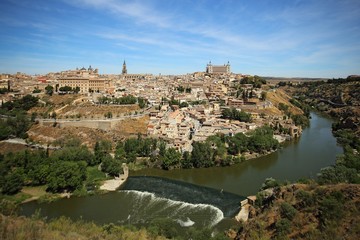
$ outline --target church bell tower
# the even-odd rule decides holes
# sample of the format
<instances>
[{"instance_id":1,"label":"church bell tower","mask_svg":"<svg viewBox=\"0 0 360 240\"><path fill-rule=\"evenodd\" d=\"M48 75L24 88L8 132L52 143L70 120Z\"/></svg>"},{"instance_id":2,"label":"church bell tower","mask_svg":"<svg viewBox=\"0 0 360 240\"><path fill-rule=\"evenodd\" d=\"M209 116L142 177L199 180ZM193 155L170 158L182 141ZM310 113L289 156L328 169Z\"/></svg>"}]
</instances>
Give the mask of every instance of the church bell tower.
<instances>
[{"instance_id":1,"label":"church bell tower","mask_svg":"<svg viewBox=\"0 0 360 240\"><path fill-rule=\"evenodd\" d=\"M127 74L127 69L125 59L123 65L122 70L122 74Z\"/></svg>"}]
</instances>

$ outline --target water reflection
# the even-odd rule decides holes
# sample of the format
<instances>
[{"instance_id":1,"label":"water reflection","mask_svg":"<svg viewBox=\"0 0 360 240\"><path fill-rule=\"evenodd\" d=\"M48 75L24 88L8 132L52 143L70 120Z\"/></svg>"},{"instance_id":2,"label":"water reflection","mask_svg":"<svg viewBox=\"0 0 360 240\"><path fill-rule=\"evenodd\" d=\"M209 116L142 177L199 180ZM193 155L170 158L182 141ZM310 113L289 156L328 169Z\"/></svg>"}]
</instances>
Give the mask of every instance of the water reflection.
<instances>
[{"instance_id":1,"label":"water reflection","mask_svg":"<svg viewBox=\"0 0 360 240\"><path fill-rule=\"evenodd\" d=\"M334 164L336 160L336 156L342 152L342 148L337 145L336 140L333 136L331 130L332 121L330 119L311 113L310 127L304 129L301 138L285 143L282 148L278 151L269 155L254 159L229 167L215 167L211 168L165 171L157 169L147 169L130 173L134 176L148 175L151 176L157 176L184 181L200 185L224 190L241 195L247 195L256 193L265 179L271 177L281 180L286 180L295 181L303 177L314 177L319 172L321 168Z\"/></svg>"}]
</instances>

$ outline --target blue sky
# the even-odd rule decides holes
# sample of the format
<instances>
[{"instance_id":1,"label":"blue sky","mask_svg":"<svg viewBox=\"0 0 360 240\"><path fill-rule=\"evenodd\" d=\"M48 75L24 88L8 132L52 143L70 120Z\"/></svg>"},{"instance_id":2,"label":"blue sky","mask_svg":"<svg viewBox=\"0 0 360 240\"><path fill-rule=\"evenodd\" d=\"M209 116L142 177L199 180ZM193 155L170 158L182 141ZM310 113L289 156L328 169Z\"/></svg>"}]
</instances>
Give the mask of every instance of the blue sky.
<instances>
[{"instance_id":1,"label":"blue sky","mask_svg":"<svg viewBox=\"0 0 360 240\"><path fill-rule=\"evenodd\" d=\"M265 76L303 77L345 77L351 74L360 74L360 0L129 0L0 0L0 72L5 73L25 72L31 74L41 74L71 69L91 65L99 69L100 73L120 73L123 61L126 60L129 73L182 74L205 70L206 64L211 60L213 64L223 64L230 60L232 72Z\"/></svg>"}]
</instances>

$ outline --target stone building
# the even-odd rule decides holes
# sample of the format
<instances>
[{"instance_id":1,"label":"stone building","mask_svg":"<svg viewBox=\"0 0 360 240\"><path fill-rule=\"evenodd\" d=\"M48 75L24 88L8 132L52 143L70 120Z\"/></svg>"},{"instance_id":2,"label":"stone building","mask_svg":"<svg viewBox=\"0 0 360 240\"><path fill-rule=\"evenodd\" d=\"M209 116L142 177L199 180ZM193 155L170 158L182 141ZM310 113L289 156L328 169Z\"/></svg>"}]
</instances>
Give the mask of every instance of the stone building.
<instances>
[{"instance_id":1,"label":"stone building","mask_svg":"<svg viewBox=\"0 0 360 240\"><path fill-rule=\"evenodd\" d=\"M230 67L230 63L228 62L227 64L221 65L212 65L211 61L207 64L206 69L206 73L211 74L230 74L231 72Z\"/></svg>"},{"instance_id":2,"label":"stone building","mask_svg":"<svg viewBox=\"0 0 360 240\"><path fill-rule=\"evenodd\" d=\"M67 86L74 88L79 87L80 89L79 93L100 92L107 92L108 89L112 88L112 80L104 78L100 78L98 73L98 69L93 69L90 65L88 69L84 68L73 70L65 71L61 72L61 76L58 79L59 88Z\"/></svg>"}]
</instances>

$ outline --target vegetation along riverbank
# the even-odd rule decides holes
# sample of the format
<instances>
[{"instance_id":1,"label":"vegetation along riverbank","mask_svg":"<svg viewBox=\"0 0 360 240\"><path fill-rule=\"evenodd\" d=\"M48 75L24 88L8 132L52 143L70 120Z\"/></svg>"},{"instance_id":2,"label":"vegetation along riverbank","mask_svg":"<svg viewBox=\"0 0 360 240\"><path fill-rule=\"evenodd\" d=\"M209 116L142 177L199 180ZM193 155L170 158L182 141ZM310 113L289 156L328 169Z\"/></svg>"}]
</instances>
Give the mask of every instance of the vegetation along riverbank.
<instances>
[{"instance_id":1,"label":"vegetation along riverbank","mask_svg":"<svg viewBox=\"0 0 360 240\"><path fill-rule=\"evenodd\" d=\"M316 179L302 179L296 183L283 185L273 179L269 179L264 183L263 188L257 195L257 199L249 211L249 219L234 235L236 239L357 239L360 235L359 221L360 191L360 160L359 107L360 99L358 94L360 85L359 78L350 77L346 79L335 79L324 82L303 83L295 86L291 83L281 83L301 101L325 113L338 118L338 122L333 125L333 132L339 143L344 149L344 154L338 157L335 165L324 168L318 174Z\"/></svg>"},{"instance_id":2,"label":"vegetation along riverbank","mask_svg":"<svg viewBox=\"0 0 360 240\"><path fill-rule=\"evenodd\" d=\"M359 134L357 116L348 112L357 113L357 95L350 91L358 86L358 81L338 80L336 83L323 83L323 85L336 84L337 89L342 89L344 84L349 91L341 94L344 98L348 97L346 106L333 104L335 100L316 99L327 94L321 92L315 96L310 95L305 97L300 93L309 93L313 86L308 83L292 86L293 83L279 84L278 93L291 92L292 96L285 102L277 95L277 108L282 115L270 124L257 127L253 130L231 134L215 134L202 141L193 141L191 152L185 151L181 153L169 145L167 140L145 137L141 134L115 141L98 138L93 144L85 145L76 137L58 140L53 143L60 149L28 149L17 152L12 151L1 155L1 168L2 211L12 213L10 200L22 201L36 195L41 200L51 200L58 194L71 192L74 196L95 193L103 181L122 174L122 163L127 163L130 168L147 167L155 167L167 170L178 168L192 168L218 166L228 166L243 161L249 154L267 154L277 149L280 145L273 135L290 134L291 128L286 128L286 121L295 121L298 128L307 124L303 117L296 117L295 111L303 111L307 117L311 106L332 115L338 114L339 122L333 126L334 133L344 148L344 155L339 156L336 165L322 169L316 180L304 180L292 185L282 184L275 181L266 181L264 188L273 188L271 196L260 191L253 207L249 212L249 219L240 229L236 227L224 234L220 234L219 238L226 236L241 239L252 239L257 237L270 238L296 238L313 239L320 236L340 235L344 228L353 228L346 236L347 240L359 234L357 228L352 225L357 218L351 213L357 213L359 173ZM35 118L26 119L26 113L23 118L9 116L5 121L14 121L22 126L17 133L11 124L7 131L19 137L26 137L26 130L37 124ZM156 231L149 238L155 238L159 235L170 237L177 236L177 232L166 232L160 225L169 227L174 223L162 221ZM236 118L237 112L230 108L220 114L221 119ZM351 209L351 212L345 211L338 215L325 215L334 208L339 208ZM16 220L23 221L20 217L3 217L16 225ZM101 231L108 232L107 227L118 232L121 227L103 226ZM338 223L337 219L343 219L343 224L338 226L335 234L331 229ZM212 231L204 229L202 240ZM309 226L303 221L303 217L310 217ZM16 103L9 112L13 114L13 110L18 108ZM321 87L319 83L311 83ZM304 205L303 201L311 201ZM300 225L306 227L300 230ZM267 119L263 115L260 119ZM273 216L271 220L267 214ZM311 213L306 215L303 211ZM188 234L201 234L193 232ZM269 94L269 98L275 97Z\"/></svg>"}]
</instances>

